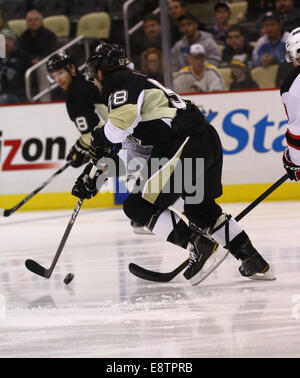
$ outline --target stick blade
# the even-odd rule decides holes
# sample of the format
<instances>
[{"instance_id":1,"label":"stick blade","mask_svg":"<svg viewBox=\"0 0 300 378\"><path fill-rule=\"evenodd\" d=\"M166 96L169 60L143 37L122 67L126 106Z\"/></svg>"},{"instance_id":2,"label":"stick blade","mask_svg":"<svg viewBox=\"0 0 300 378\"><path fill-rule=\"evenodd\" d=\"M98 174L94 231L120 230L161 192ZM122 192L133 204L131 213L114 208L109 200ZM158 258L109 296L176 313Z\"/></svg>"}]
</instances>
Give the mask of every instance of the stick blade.
<instances>
[{"instance_id":1,"label":"stick blade","mask_svg":"<svg viewBox=\"0 0 300 378\"><path fill-rule=\"evenodd\" d=\"M162 273L158 272L150 271L139 266L133 263L129 263L129 271L134 275L142 279L150 281L159 282L167 282L171 281L174 277L173 272L169 273Z\"/></svg>"},{"instance_id":2,"label":"stick blade","mask_svg":"<svg viewBox=\"0 0 300 378\"><path fill-rule=\"evenodd\" d=\"M7 209L4 209L0 208L0 216L7 217L9 217L11 215L11 211Z\"/></svg>"},{"instance_id":3,"label":"stick blade","mask_svg":"<svg viewBox=\"0 0 300 378\"><path fill-rule=\"evenodd\" d=\"M36 262L32 260L28 259L25 263L26 268L33 273L45 278L49 279L50 278L49 271Z\"/></svg>"}]
</instances>

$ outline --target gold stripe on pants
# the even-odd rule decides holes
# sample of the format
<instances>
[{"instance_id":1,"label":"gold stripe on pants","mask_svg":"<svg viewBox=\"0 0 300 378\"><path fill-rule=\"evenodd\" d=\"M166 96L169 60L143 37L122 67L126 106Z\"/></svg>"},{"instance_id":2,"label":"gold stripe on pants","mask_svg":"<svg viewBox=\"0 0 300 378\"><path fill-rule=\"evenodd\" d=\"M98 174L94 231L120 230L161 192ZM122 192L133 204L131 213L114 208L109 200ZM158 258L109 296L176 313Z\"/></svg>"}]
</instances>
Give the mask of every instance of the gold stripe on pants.
<instances>
[{"instance_id":1,"label":"gold stripe on pants","mask_svg":"<svg viewBox=\"0 0 300 378\"><path fill-rule=\"evenodd\" d=\"M188 141L190 137L187 137L176 153L166 164L151 176L146 182L143 190L142 197L149 202L155 205L155 202L172 175L180 159L184 147ZM151 158L150 161L151 164Z\"/></svg>"}]
</instances>

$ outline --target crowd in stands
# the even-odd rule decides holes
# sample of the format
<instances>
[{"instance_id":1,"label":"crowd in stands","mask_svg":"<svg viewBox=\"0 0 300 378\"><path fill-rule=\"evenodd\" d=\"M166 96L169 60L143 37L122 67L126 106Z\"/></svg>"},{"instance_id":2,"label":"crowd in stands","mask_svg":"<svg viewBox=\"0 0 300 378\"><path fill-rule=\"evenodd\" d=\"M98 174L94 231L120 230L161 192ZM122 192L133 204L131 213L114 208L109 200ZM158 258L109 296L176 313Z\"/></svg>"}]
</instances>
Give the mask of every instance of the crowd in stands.
<instances>
[{"instance_id":1,"label":"crowd in stands","mask_svg":"<svg viewBox=\"0 0 300 378\"><path fill-rule=\"evenodd\" d=\"M228 90L242 90L262 88L262 84L256 78L258 70L264 70L266 76L272 71L269 87L278 87L284 78L293 68L285 59L285 43L291 31L300 25L300 0L250 0L246 1L168 0L168 8L170 25L171 59L171 68L173 79L173 89L179 93L210 92ZM58 35L44 26L44 16L51 16L46 8L47 2L42 0L16 0L22 3L26 25L25 30L19 33L10 26L5 13L5 6L10 0L0 0L0 33L6 37L6 58L2 60L0 71L0 104L26 101L24 86L24 74L27 69L62 46ZM141 28L130 36L130 56L136 70L164 84L162 40L162 28L159 13L155 11L159 6L159 0L139 0L131 15L130 22L132 26L142 19ZM58 0L56 14L63 14L71 20L70 40L76 36L74 25L84 13L96 11L107 12L113 22L119 22L118 27L112 27L107 41L125 44L122 7L125 0L95 0L82 3L78 0ZM199 12L192 11L199 5L213 8L212 17L208 20ZM239 3L243 3L243 7L233 16L232 8ZM45 76L45 72L40 73Z\"/></svg>"},{"instance_id":2,"label":"crowd in stands","mask_svg":"<svg viewBox=\"0 0 300 378\"><path fill-rule=\"evenodd\" d=\"M26 101L24 80L26 70L33 65L37 63L43 58L47 56L57 49L57 38L54 33L43 26L43 16L36 10L32 9L26 13L26 21L27 27L25 31L18 37L14 31L9 28L4 12L0 11L0 33L5 36L6 48L6 57L2 60L0 68L0 104L16 103ZM41 73L45 81L45 72L41 72Z\"/></svg>"},{"instance_id":3,"label":"crowd in stands","mask_svg":"<svg viewBox=\"0 0 300 378\"><path fill-rule=\"evenodd\" d=\"M294 67L286 62L285 55L285 43L291 31L300 25L300 3L296 0L263 0L257 1L247 0L246 11L239 11L232 23L232 8L235 3L246 3L238 1L219 1L209 2L199 1L193 3L205 3L209 6L213 6L214 18L211 22L205 22L200 13L196 15L189 10L189 2L182 0L170 0L168 4L172 40L171 55L171 68L173 76L173 89L181 93L206 92L228 90L242 90L262 88L263 84L251 76L263 69L266 77L270 76L269 87L278 87L284 78ZM138 69L140 69L138 56L134 56L134 61ZM160 31L160 20L157 16L156 21L157 30ZM155 47L159 49L159 33L158 31ZM147 35L146 27L143 32ZM147 17L144 25L147 25Z\"/></svg>"}]
</instances>

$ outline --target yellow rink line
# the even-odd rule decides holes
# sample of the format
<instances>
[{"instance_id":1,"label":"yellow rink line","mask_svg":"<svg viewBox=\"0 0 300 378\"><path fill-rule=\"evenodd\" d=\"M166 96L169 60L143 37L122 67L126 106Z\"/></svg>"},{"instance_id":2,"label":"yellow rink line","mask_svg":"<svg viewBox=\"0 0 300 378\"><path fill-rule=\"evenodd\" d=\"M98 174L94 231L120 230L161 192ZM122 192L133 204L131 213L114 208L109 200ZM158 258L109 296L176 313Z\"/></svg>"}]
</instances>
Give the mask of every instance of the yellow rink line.
<instances>
[{"instance_id":1,"label":"yellow rink line","mask_svg":"<svg viewBox=\"0 0 300 378\"><path fill-rule=\"evenodd\" d=\"M219 203L232 202L252 202L270 187L274 183L269 183L265 184L255 184L233 185L224 185L223 189L223 193L222 197L218 198L217 201ZM267 197L264 201L291 201L300 200L300 183L292 182L286 182L276 189L272 194Z\"/></svg>"},{"instance_id":2,"label":"yellow rink line","mask_svg":"<svg viewBox=\"0 0 300 378\"><path fill-rule=\"evenodd\" d=\"M37 195L19 210L21 211L44 210L73 209L78 201L69 193L41 193ZM267 184L226 185L223 188L224 192L222 197L216 200L218 203L231 202L250 202L254 200L273 184L269 183ZM300 200L300 183L289 182L283 184L270 195L265 201L285 201ZM114 194L109 192L101 193L101 194L90 200L84 201L83 208L117 208L121 205L115 205ZM27 194L20 194L16 195L0 195L0 208L11 208L25 197Z\"/></svg>"},{"instance_id":3,"label":"yellow rink line","mask_svg":"<svg viewBox=\"0 0 300 378\"><path fill-rule=\"evenodd\" d=\"M69 193L40 193L33 198L18 211L52 210L69 209L74 209L77 203L77 199ZM92 199L84 201L82 208L112 208L116 207L114 203L114 193L106 192L96 196ZM21 195L0 195L0 208L11 208L23 199L27 195L25 194Z\"/></svg>"}]
</instances>

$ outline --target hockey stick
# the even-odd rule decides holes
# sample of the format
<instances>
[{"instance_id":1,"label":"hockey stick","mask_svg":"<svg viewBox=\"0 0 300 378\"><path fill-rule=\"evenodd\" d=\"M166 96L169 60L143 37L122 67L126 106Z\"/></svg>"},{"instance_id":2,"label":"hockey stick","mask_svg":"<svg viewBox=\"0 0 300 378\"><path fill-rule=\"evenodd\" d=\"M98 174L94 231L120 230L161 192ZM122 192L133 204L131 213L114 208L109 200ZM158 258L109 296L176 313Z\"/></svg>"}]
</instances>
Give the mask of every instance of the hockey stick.
<instances>
[{"instance_id":1,"label":"hockey stick","mask_svg":"<svg viewBox=\"0 0 300 378\"><path fill-rule=\"evenodd\" d=\"M53 261L49 269L46 269L36 262L30 259L26 260L25 265L27 269L33 273L48 279L50 278L58 260L62 252L74 224L82 205L84 200L83 199L79 199L75 208L72 215L65 232L58 248ZM94 165L90 173L90 178L94 178L97 169Z\"/></svg>"},{"instance_id":2,"label":"hockey stick","mask_svg":"<svg viewBox=\"0 0 300 378\"><path fill-rule=\"evenodd\" d=\"M169 282L174 278L183 270L188 266L189 262L189 257L175 269L173 271L166 273L162 273L148 270L136 264L132 263L129 264L129 269L132 274L142 279L157 282ZM235 217L235 220L238 221L244 217L253 209L266 198L281 185L288 179L288 175L285 174L255 200L249 205L240 213Z\"/></svg>"},{"instance_id":3,"label":"hockey stick","mask_svg":"<svg viewBox=\"0 0 300 378\"><path fill-rule=\"evenodd\" d=\"M56 172L46 181L17 204L12 208L10 209L0 209L0 215L5 216L3 217L8 217L14 213L31 199L49 184L54 178L60 174L70 166L72 161L68 161L65 165Z\"/></svg>"}]
</instances>

